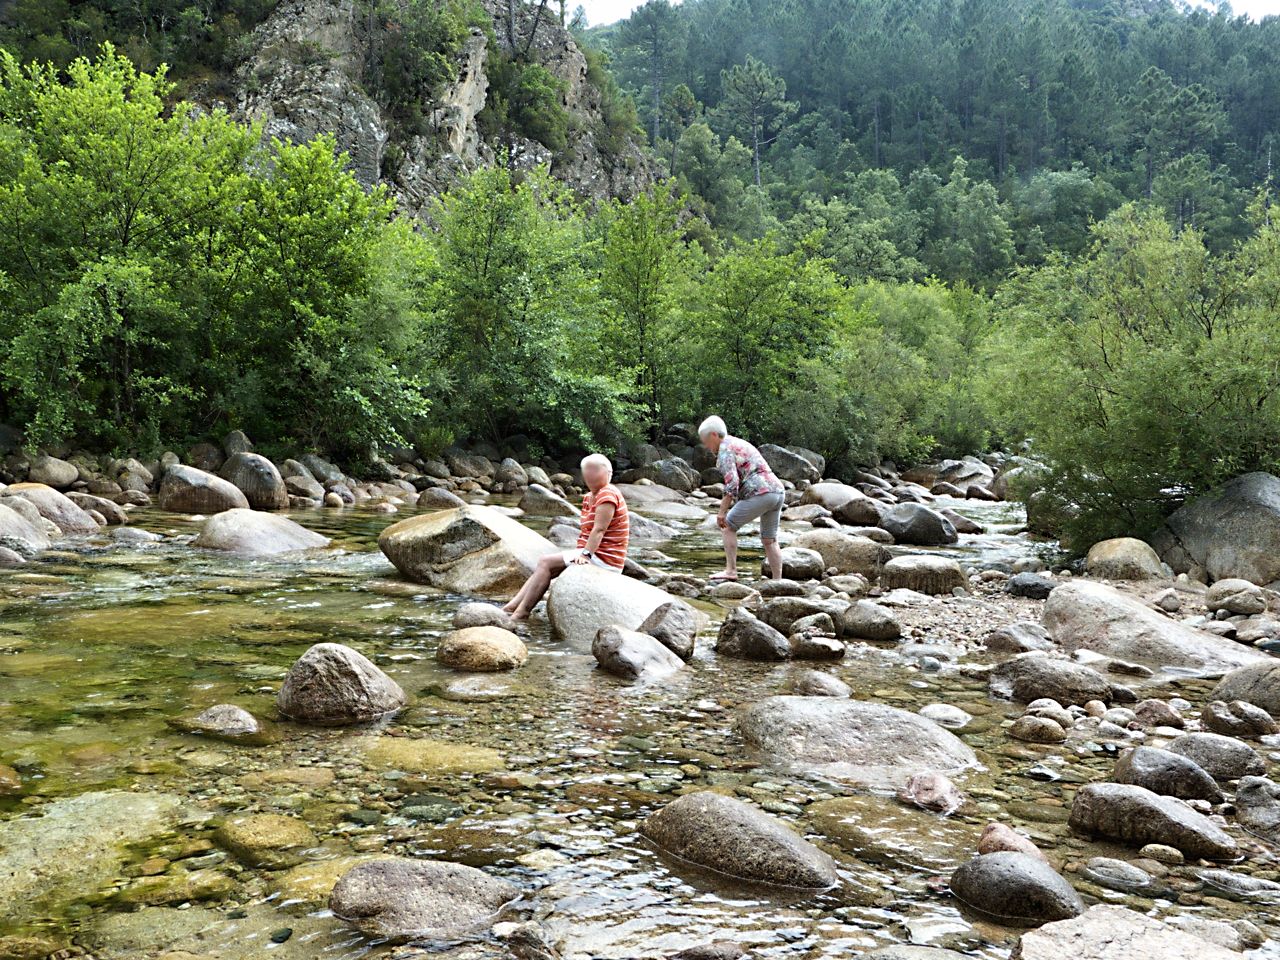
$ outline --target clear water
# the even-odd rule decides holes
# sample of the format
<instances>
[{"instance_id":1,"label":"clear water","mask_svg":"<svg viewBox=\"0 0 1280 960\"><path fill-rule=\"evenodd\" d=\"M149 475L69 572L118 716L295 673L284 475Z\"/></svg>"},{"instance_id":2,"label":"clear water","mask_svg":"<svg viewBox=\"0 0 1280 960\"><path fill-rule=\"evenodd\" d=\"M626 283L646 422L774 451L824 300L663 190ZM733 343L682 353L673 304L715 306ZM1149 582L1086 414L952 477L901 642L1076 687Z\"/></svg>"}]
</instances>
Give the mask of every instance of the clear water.
<instances>
[{"instance_id":1,"label":"clear water","mask_svg":"<svg viewBox=\"0 0 1280 960\"><path fill-rule=\"evenodd\" d=\"M131 850L108 884L21 911L0 926L0 956L34 956L75 942L101 956L130 955L126 947L174 945L210 957L358 957L397 953L359 938L273 871L242 866L207 841L219 817L242 812L275 812L304 818L319 839L307 858L319 863L380 854L443 857L493 869L527 889L522 915L536 917L566 957L652 957L715 938L755 945L759 956L836 957L895 942L936 943L982 956L1005 957L1017 932L963 913L938 880L969 855L983 824L996 818L1030 833L1061 867L1099 854L1134 855L1069 836L1064 820L1076 782L1107 777L1113 758L1016 743L999 729L1013 707L987 698L984 685L953 670L922 674L888 646L859 646L831 669L862 696L913 709L930 702L955 703L976 717L961 734L987 766L961 783L974 801L968 813L948 820L906 810L891 798L863 796L843 811L862 839L852 839L813 803L856 793L845 787L784 776L749 755L733 730L733 708L779 691L796 666L716 659L706 636L691 667L661 685L633 689L597 671L593 660L551 641L542 618L533 620L529 662L511 674L466 678L435 665L434 649L461 598L403 582L375 548L381 527L402 517L355 511L295 513L295 519L334 538L334 549L306 559L250 561L193 550L183 542L196 528L190 519L142 511L135 522L170 538L163 544L72 541L0 582L0 761L19 771L22 789L0 801L2 816L16 816L48 799L99 789L132 788L179 794L213 817ZM275 691L292 661L320 640L346 643L371 657L411 695L411 706L382 732L498 750L503 771L400 774L369 758L370 732L272 724L268 744L235 745L177 732L168 721L226 701L273 719ZM673 864L638 838L636 824L646 811L689 786L728 789L759 802L837 855L846 883L835 891L809 898L747 888ZM979 567L1050 549L1013 532L1022 518L1009 504L958 504L992 531L947 550ZM1275 933L1266 909L1207 896L1190 886L1180 899L1142 900L1105 892L1072 875L1082 892L1159 915L1242 916ZM689 523L679 537L641 555L671 570L706 575L720 560L714 535ZM137 914L141 874L178 878L192 870L212 871L223 881L207 901L160 898ZM1040 763L1064 775L1048 784L1027 775ZM406 800L434 811L427 820L405 814ZM1246 869L1271 877L1276 863L1262 858ZM316 767L332 770L332 782L314 783ZM744 570L760 551L746 538Z\"/></svg>"}]
</instances>

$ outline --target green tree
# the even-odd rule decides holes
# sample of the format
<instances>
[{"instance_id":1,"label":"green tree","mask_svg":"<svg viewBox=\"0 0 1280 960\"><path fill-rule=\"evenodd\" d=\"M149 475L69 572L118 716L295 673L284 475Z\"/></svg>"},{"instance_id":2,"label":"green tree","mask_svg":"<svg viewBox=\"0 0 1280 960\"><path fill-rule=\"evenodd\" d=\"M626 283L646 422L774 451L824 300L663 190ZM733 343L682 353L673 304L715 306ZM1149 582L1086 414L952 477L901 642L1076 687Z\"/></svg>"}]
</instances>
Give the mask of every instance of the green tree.
<instances>
[{"instance_id":1,"label":"green tree","mask_svg":"<svg viewBox=\"0 0 1280 960\"><path fill-rule=\"evenodd\" d=\"M774 140L779 130L794 114L798 108L796 104L786 100L786 82L776 75L761 61L749 55L745 62L721 73L723 96L720 108L731 124L745 131L751 145L755 186L761 186L761 148Z\"/></svg>"}]
</instances>

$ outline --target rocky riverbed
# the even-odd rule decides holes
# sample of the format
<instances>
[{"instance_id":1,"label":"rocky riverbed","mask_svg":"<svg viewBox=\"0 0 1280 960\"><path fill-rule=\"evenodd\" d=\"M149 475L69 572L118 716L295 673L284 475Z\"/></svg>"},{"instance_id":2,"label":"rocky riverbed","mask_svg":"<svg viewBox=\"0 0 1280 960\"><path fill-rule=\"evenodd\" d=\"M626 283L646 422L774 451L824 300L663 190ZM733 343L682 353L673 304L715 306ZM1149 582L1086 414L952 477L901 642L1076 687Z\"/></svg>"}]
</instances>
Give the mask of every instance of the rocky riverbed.
<instances>
[{"instance_id":1,"label":"rocky riverbed","mask_svg":"<svg viewBox=\"0 0 1280 960\"><path fill-rule=\"evenodd\" d=\"M1204 588L1184 578L1098 582L1054 573L1054 545L1026 537L1016 505L942 496L931 502L983 527L937 547L886 545L869 578L855 573L864 548L814 537L818 511L790 513L783 539L846 552L790 558L796 587L711 588L705 580L720 560L707 496L647 497L641 484L632 507L665 531L635 551L658 584L693 607L700 625L691 659L635 684L609 674L584 644L554 634L541 607L498 672L466 672L438 654L468 596L405 579L376 546L389 524L437 509L391 493L344 509L294 509L288 517L331 542L322 549L250 556L194 544L209 532L203 518L147 506L131 511L127 538L96 533L60 539L7 572L0 588L0 792L0 956L39 957L74 948L98 957L234 958L395 956L662 957L716 943L696 956L853 957L908 943L994 958L1060 955L1118 930L1171 956L1275 955L1279 804L1273 783L1280 739L1252 703L1275 691L1266 652L1227 637L1246 615L1212 620ZM405 707L366 726L320 727L284 719L276 701L289 668L315 643L341 644L362 653L404 693ZM519 511L520 494L458 491L545 534L553 520ZM961 573L900 563L901 589L879 574L893 555L954 559ZM450 888L477 914L459 917L418 893ZM440 862L484 870L423 878L414 864ZM561 593L561 631L581 613ZM234 704L251 716L227 713L196 719L215 704ZM746 536L743 549L758 563L759 541ZM1223 692L1216 676L1243 667ZM408 866L361 867L391 857Z\"/></svg>"}]
</instances>

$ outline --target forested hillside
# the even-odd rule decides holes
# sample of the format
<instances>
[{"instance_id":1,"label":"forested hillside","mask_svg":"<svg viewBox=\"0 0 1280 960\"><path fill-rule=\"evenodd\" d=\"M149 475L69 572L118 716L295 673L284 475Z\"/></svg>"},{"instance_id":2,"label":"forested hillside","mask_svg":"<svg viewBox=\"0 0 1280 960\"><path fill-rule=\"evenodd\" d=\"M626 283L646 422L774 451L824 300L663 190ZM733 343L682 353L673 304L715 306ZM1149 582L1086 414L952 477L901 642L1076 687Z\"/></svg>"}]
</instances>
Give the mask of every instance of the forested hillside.
<instances>
[{"instance_id":1,"label":"forested hillside","mask_svg":"<svg viewBox=\"0 0 1280 960\"><path fill-rule=\"evenodd\" d=\"M753 235L780 224L796 236L812 227L826 227L826 250L849 276L935 276L992 284L1018 263L1040 263L1049 250L1081 251L1089 223L1127 200L1152 200L1176 226L1195 226L1217 250L1246 233L1242 211L1271 175L1274 149L1280 145L1280 17L1257 23L1222 12L1184 11L1171 3L1091 0L808 0L779 5L758 0L651 0L625 21L594 34L611 53L619 82L635 96L642 121L673 173L707 199L710 215L725 229Z\"/></svg>"}]
</instances>

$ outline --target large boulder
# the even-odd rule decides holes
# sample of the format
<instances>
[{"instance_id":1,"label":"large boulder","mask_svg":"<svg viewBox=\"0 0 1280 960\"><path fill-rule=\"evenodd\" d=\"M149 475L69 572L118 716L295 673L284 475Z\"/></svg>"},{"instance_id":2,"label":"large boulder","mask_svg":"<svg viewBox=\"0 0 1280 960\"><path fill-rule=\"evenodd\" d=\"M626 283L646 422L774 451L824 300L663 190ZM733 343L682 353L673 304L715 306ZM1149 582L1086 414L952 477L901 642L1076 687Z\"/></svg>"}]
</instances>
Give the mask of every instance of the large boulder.
<instances>
[{"instance_id":1,"label":"large boulder","mask_svg":"<svg viewBox=\"0 0 1280 960\"><path fill-rule=\"evenodd\" d=\"M1237 786L1235 802L1237 820L1245 829L1274 843L1280 843L1280 784L1264 777L1242 777Z\"/></svg>"},{"instance_id":2,"label":"large boulder","mask_svg":"<svg viewBox=\"0 0 1280 960\"><path fill-rule=\"evenodd\" d=\"M684 665L682 659L653 637L645 633L610 625L599 630L592 644L592 653L602 669L615 676L632 681L646 681L663 678L677 671Z\"/></svg>"},{"instance_id":3,"label":"large boulder","mask_svg":"<svg viewBox=\"0 0 1280 960\"><path fill-rule=\"evenodd\" d=\"M557 493L538 483L532 483L526 489L518 505L524 513L532 516L577 517L580 512L569 501Z\"/></svg>"},{"instance_id":4,"label":"large boulder","mask_svg":"<svg viewBox=\"0 0 1280 960\"><path fill-rule=\"evenodd\" d=\"M886 511L878 524L891 534L896 543L923 546L936 546L957 543L959 536L953 524L941 514L922 504L909 502L899 504Z\"/></svg>"},{"instance_id":5,"label":"large boulder","mask_svg":"<svg viewBox=\"0 0 1280 960\"><path fill-rule=\"evenodd\" d=\"M1096 783L1083 786L1076 792L1069 818L1070 827L1081 833L1120 841L1139 847L1153 843L1175 847L1189 857L1216 860L1233 860L1239 855L1235 841L1210 819L1198 813L1181 800L1157 794L1137 785L1114 783Z\"/></svg>"},{"instance_id":6,"label":"large boulder","mask_svg":"<svg viewBox=\"0 0 1280 960\"><path fill-rule=\"evenodd\" d=\"M884 642L896 640L901 636L902 629L899 622L888 608L868 600L856 600L843 610L836 621L838 635L843 639L857 639Z\"/></svg>"},{"instance_id":7,"label":"large boulder","mask_svg":"<svg viewBox=\"0 0 1280 960\"><path fill-rule=\"evenodd\" d=\"M1022 935L1009 960L1153 960L1239 960L1241 954L1218 945L1124 906L1097 904L1077 917L1047 924Z\"/></svg>"},{"instance_id":8,"label":"large boulder","mask_svg":"<svg viewBox=\"0 0 1280 960\"><path fill-rule=\"evenodd\" d=\"M523 641L512 631L493 625L477 625L454 630L442 638L437 648L436 655L438 662L445 666L460 670L479 672L493 672L513 669L522 665L528 659L528 651Z\"/></svg>"},{"instance_id":9,"label":"large boulder","mask_svg":"<svg viewBox=\"0 0 1280 960\"><path fill-rule=\"evenodd\" d=\"M839 878L832 858L807 842L786 825L743 801L708 791L685 794L647 817L641 824L642 834L663 850L685 861L722 874L754 882L795 888L826 889L838 883Z\"/></svg>"},{"instance_id":10,"label":"large boulder","mask_svg":"<svg viewBox=\"0 0 1280 960\"><path fill-rule=\"evenodd\" d=\"M121 525L127 523L128 515L120 505L113 501L92 494L70 490L66 495L69 500L86 512L95 512L103 517L109 525Z\"/></svg>"},{"instance_id":11,"label":"large boulder","mask_svg":"<svg viewBox=\"0 0 1280 960\"><path fill-rule=\"evenodd\" d=\"M1266 764L1262 757L1249 745L1235 738L1214 733L1199 732L1184 734L1174 739L1168 746L1169 751L1189 759L1198 765L1217 781L1235 780L1245 776L1259 776L1265 773Z\"/></svg>"},{"instance_id":12,"label":"large boulder","mask_svg":"<svg viewBox=\"0 0 1280 960\"><path fill-rule=\"evenodd\" d=\"M799 483L803 482L814 483L820 479L825 462L820 465L814 461L815 455L806 456L794 449L772 444L764 444L759 447L759 451L776 476L783 480Z\"/></svg>"},{"instance_id":13,"label":"large boulder","mask_svg":"<svg viewBox=\"0 0 1280 960\"><path fill-rule=\"evenodd\" d=\"M79 470L74 464L45 454L39 454L31 461L27 476L28 482L42 484L60 490L64 490L72 486L79 478Z\"/></svg>"},{"instance_id":14,"label":"large boulder","mask_svg":"<svg viewBox=\"0 0 1280 960\"><path fill-rule=\"evenodd\" d=\"M232 454L225 462L220 471L221 478L231 483L242 492L252 508L260 510L286 509L289 504L289 492L285 483L275 465L265 457L255 453L241 452Z\"/></svg>"},{"instance_id":15,"label":"large boulder","mask_svg":"<svg viewBox=\"0 0 1280 960\"><path fill-rule=\"evenodd\" d=\"M555 545L510 517L488 507L468 505L461 507L406 519L384 529L378 540L379 548L406 578L456 593L469 594L478 593L511 594L521 587L542 555L557 552Z\"/></svg>"},{"instance_id":16,"label":"large boulder","mask_svg":"<svg viewBox=\"0 0 1280 960\"><path fill-rule=\"evenodd\" d=\"M1099 579L1128 580L1146 580L1163 578L1165 572L1159 557L1150 545L1139 539L1126 537L1106 540L1094 544L1089 550L1085 560L1085 567L1088 574Z\"/></svg>"},{"instance_id":17,"label":"large boulder","mask_svg":"<svg viewBox=\"0 0 1280 960\"><path fill-rule=\"evenodd\" d=\"M1258 706L1274 716L1280 716L1280 661L1273 658L1267 658L1262 661L1232 670L1221 679L1211 694L1211 699L1229 702L1242 701Z\"/></svg>"},{"instance_id":18,"label":"large boulder","mask_svg":"<svg viewBox=\"0 0 1280 960\"><path fill-rule=\"evenodd\" d=\"M978 760L972 750L952 734L922 716L885 705L854 700L793 696L772 696L749 707L741 715L738 728L747 743L775 763L796 772L811 773L868 785L900 787L914 774L927 771L949 773L975 766Z\"/></svg>"},{"instance_id":19,"label":"large boulder","mask_svg":"<svg viewBox=\"0 0 1280 960\"><path fill-rule=\"evenodd\" d=\"M320 726L341 726L375 721L400 709L405 703L405 694L398 684L359 652L340 644L321 643L312 646L291 667L277 695L277 706L281 714L293 720Z\"/></svg>"},{"instance_id":20,"label":"large boulder","mask_svg":"<svg viewBox=\"0 0 1280 960\"><path fill-rule=\"evenodd\" d=\"M504 905L520 896L517 886L466 865L440 861L395 858L360 863L339 878L328 900L332 913L370 937L394 943L415 939L446 940L481 933Z\"/></svg>"},{"instance_id":21,"label":"large boulder","mask_svg":"<svg viewBox=\"0 0 1280 960\"><path fill-rule=\"evenodd\" d=\"M572 565L553 581L547 600L547 615L555 635L582 652L589 652L598 631L605 626L615 625L630 630L638 630L655 610L667 603L676 602L672 596L658 587L590 565ZM694 616L700 625L705 620L705 616L695 612Z\"/></svg>"},{"instance_id":22,"label":"large boulder","mask_svg":"<svg viewBox=\"0 0 1280 960\"><path fill-rule=\"evenodd\" d=\"M284 516L259 512L244 508L235 508L217 513L205 520L201 531L193 543L194 546L253 556L261 556L323 548L331 542L329 538L308 529Z\"/></svg>"},{"instance_id":23,"label":"large boulder","mask_svg":"<svg viewBox=\"0 0 1280 960\"><path fill-rule=\"evenodd\" d=\"M1222 801L1222 794L1212 776L1191 759L1168 750L1147 746L1137 746L1120 757L1114 768L1113 778L1116 782L1139 786L1161 795L1191 800L1197 799L1218 803Z\"/></svg>"},{"instance_id":24,"label":"large boulder","mask_svg":"<svg viewBox=\"0 0 1280 960\"><path fill-rule=\"evenodd\" d=\"M1217 581L1210 586L1204 598L1206 607L1213 612L1224 611L1229 615L1252 616L1264 613L1268 606L1266 597L1262 588L1252 582L1237 578L1229 578Z\"/></svg>"},{"instance_id":25,"label":"large boulder","mask_svg":"<svg viewBox=\"0 0 1280 960\"><path fill-rule=\"evenodd\" d=\"M30 503L42 517L54 523L63 534L72 535L98 532L99 526L95 520L66 496L47 485L38 483L17 483L0 490L0 498L14 497L23 499Z\"/></svg>"},{"instance_id":26,"label":"large boulder","mask_svg":"<svg viewBox=\"0 0 1280 960\"><path fill-rule=\"evenodd\" d=\"M249 508L249 503L244 493L232 483L213 474L186 465L176 464L167 468L161 481L157 499L160 508L172 512L192 514L212 514L236 508Z\"/></svg>"},{"instance_id":27,"label":"large boulder","mask_svg":"<svg viewBox=\"0 0 1280 960\"><path fill-rule=\"evenodd\" d=\"M640 625L639 631L652 637L684 661L690 660L694 653L697 633L702 624L698 614L692 607L680 600L673 600L654 610Z\"/></svg>"},{"instance_id":28,"label":"large boulder","mask_svg":"<svg viewBox=\"0 0 1280 960\"><path fill-rule=\"evenodd\" d=\"M824 481L812 484L804 490L799 502L803 505L819 505L834 513L838 508L851 501L865 499L869 499L862 491L850 485L834 481Z\"/></svg>"},{"instance_id":29,"label":"large boulder","mask_svg":"<svg viewBox=\"0 0 1280 960\"><path fill-rule=\"evenodd\" d=\"M13 551L23 557L29 557L38 552L49 548L51 544L48 532L43 525L38 525L22 513L14 509L0 497L0 547Z\"/></svg>"},{"instance_id":30,"label":"large boulder","mask_svg":"<svg viewBox=\"0 0 1280 960\"><path fill-rule=\"evenodd\" d=\"M1089 667L1072 661L1051 657L1042 652L1034 651L1016 656L996 666L989 674L989 688L993 695L1028 703L1043 698L1050 698L1065 706L1083 705L1091 700L1109 701L1113 699L1112 684L1101 674Z\"/></svg>"},{"instance_id":31,"label":"large boulder","mask_svg":"<svg viewBox=\"0 0 1280 960\"><path fill-rule=\"evenodd\" d=\"M1076 917L1084 911L1083 902L1069 883L1042 859L1018 852L1001 851L981 855L963 864L951 875L950 888L953 894L966 905L987 915L1019 924L1037 924Z\"/></svg>"},{"instance_id":32,"label":"large boulder","mask_svg":"<svg viewBox=\"0 0 1280 960\"><path fill-rule=\"evenodd\" d=\"M669 457L624 472L619 478L622 482L633 484L641 480L647 480L655 484L683 493L690 493L700 485L700 475L689 463L678 457Z\"/></svg>"},{"instance_id":33,"label":"large boulder","mask_svg":"<svg viewBox=\"0 0 1280 960\"><path fill-rule=\"evenodd\" d=\"M835 567L838 574L859 573L872 578L878 575L880 567L889 557L888 551L881 545L865 537L854 536L839 530L831 529L817 529L801 534L792 541L791 547L815 550L821 557L824 568L829 569Z\"/></svg>"},{"instance_id":34,"label":"large boulder","mask_svg":"<svg viewBox=\"0 0 1280 960\"><path fill-rule=\"evenodd\" d=\"M1239 578L1264 585L1280 580L1280 478L1264 472L1254 472L1237 477L1208 494L1190 502L1174 512L1152 538L1152 544L1163 560L1176 572L1191 572L1211 581L1227 578Z\"/></svg>"},{"instance_id":35,"label":"large boulder","mask_svg":"<svg viewBox=\"0 0 1280 960\"><path fill-rule=\"evenodd\" d=\"M1077 580L1060 586L1051 593L1045 604L1043 622L1055 642L1068 653L1083 649L1115 658L1159 668L1172 668L1181 673L1214 676L1234 668L1266 659L1266 654L1203 631L1185 626L1106 585L1089 581Z\"/></svg>"},{"instance_id":36,"label":"large boulder","mask_svg":"<svg viewBox=\"0 0 1280 960\"><path fill-rule=\"evenodd\" d=\"M905 589L927 594L939 595L952 593L956 588L968 587L968 579L956 560L947 557L931 555L906 555L891 558L882 566L880 577L881 586L884 590Z\"/></svg>"},{"instance_id":37,"label":"large boulder","mask_svg":"<svg viewBox=\"0 0 1280 960\"><path fill-rule=\"evenodd\" d=\"M493 463L483 455L471 453L455 448L451 448L444 451L443 458L451 475L455 477L479 479L493 477L495 470Z\"/></svg>"},{"instance_id":38,"label":"large boulder","mask_svg":"<svg viewBox=\"0 0 1280 960\"><path fill-rule=\"evenodd\" d=\"M758 618L746 608L738 607L731 611L722 623L718 635L715 648L718 654L735 658L764 661L781 661L791 658L791 644L786 635Z\"/></svg>"}]
</instances>

